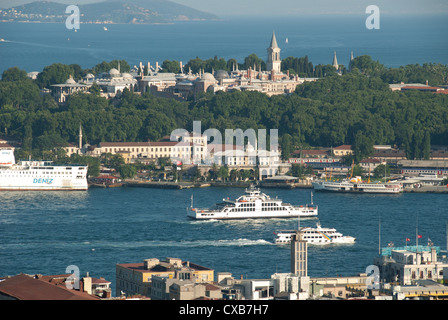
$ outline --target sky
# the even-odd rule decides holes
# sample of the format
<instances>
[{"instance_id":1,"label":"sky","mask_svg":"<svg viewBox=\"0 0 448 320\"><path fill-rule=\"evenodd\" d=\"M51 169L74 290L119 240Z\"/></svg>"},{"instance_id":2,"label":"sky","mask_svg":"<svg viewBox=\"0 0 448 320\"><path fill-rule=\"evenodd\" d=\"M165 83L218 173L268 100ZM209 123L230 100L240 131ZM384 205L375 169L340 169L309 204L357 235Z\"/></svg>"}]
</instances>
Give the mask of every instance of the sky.
<instances>
[{"instance_id":1,"label":"sky","mask_svg":"<svg viewBox=\"0 0 448 320\"><path fill-rule=\"evenodd\" d=\"M448 0L305 0L197 0L171 0L171 1L220 16L260 16L273 15L280 16L285 15L289 16L293 15L310 14L364 14L368 5L377 5L382 13L403 15L404 14L420 14L439 13L448 14ZM33 0L0 0L0 7L5 8L31 2ZM56 2L68 4L81 4L104 1L102 0L49 0Z\"/></svg>"}]
</instances>

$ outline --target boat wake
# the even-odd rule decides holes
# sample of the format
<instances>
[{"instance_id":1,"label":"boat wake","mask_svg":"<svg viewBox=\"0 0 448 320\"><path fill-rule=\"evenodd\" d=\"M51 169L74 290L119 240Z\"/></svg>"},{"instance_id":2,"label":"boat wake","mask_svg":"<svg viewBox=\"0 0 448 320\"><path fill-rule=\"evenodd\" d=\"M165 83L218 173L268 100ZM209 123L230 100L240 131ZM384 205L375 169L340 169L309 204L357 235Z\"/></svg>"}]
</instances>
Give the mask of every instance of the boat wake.
<instances>
[{"instance_id":1,"label":"boat wake","mask_svg":"<svg viewBox=\"0 0 448 320\"><path fill-rule=\"evenodd\" d=\"M188 240L176 241L170 240L166 241L162 240L147 241L127 242L114 243L110 242L106 243L89 243L90 247L98 249L111 247L114 248L119 248L123 249L130 248L165 247L184 247L188 248L197 247L230 247L235 246L240 247L249 246L272 245L274 244L263 239L252 240L244 238L239 239L221 240Z\"/></svg>"}]
</instances>

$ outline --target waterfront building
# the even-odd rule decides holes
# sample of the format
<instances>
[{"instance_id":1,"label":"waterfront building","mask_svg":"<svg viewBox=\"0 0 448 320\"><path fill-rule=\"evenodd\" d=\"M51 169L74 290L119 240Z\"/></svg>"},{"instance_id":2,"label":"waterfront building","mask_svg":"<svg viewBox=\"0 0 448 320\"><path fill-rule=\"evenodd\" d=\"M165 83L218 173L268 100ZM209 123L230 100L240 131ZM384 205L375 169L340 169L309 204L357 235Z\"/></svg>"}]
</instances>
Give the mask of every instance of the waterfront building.
<instances>
[{"instance_id":1,"label":"waterfront building","mask_svg":"<svg viewBox=\"0 0 448 320\"><path fill-rule=\"evenodd\" d=\"M110 282L102 278L91 278L88 274L80 279L70 278L74 276L70 274L56 275L32 275L20 274L15 276L3 278L0 282L0 300L92 300L107 299L111 298ZM67 280L71 285L71 287L67 285Z\"/></svg>"},{"instance_id":2,"label":"waterfront building","mask_svg":"<svg viewBox=\"0 0 448 320\"><path fill-rule=\"evenodd\" d=\"M381 164L385 164L386 163L382 163L379 159L373 158L367 158L360 161L359 164L363 170L367 173L370 172L371 175L373 175L373 170Z\"/></svg>"},{"instance_id":3,"label":"waterfront building","mask_svg":"<svg viewBox=\"0 0 448 320\"><path fill-rule=\"evenodd\" d=\"M419 246L391 247L383 248L380 256L374 259L374 263L379 269L379 273L382 281L387 282L394 282L403 285L410 285L414 284L419 280L425 280L442 281L448 277L445 273L448 272L448 262L446 259L442 260L437 257L440 252L440 248L429 243L428 246Z\"/></svg>"},{"instance_id":4,"label":"waterfront building","mask_svg":"<svg viewBox=\"0 0 448 320\"><path fill-rule=\"evenodd\" d=\"M149 297L152 295L153 297L157 296L161 298L166 297L166 288L167 284L175 284L168 281L162 281L162 277L166 279L173 279L193 281L195 283L201 283L212 282L214 279L214 270L209 268L176 258L167 258L163 261L156 258L147 259L140 263L125 263L116 265L116 292L125 294L126 296L137 294L143 295ZM153 276L160 277L156 279L157 288L156 286L152 292L152 281ZM165 283L165 288L160 284Z\"/></svg>"},{"instance_id":5,"label":"waterfront building","mask_svg":"<svg viewBox=\"0 0 448 320\"><path fill-rule=\"evenodd\" d=\"M443 160L399 160L397 163L403 175L413 176L417 176L423 174L431 174L441 176L448 176L448 165L447 161Z\"/></svg>"},{"instance_id":6,"label":"waterfront building","mask_svg":"<svg viewBox=\"0 0 448 320\"><path fill-rule=\"evenodd\" d=\"M353 150L351 149L351 145L343 145L333 148L333 152L334 156L339 157L345 156L346 155L353 154Z\"/></svg>"}]
</instances>

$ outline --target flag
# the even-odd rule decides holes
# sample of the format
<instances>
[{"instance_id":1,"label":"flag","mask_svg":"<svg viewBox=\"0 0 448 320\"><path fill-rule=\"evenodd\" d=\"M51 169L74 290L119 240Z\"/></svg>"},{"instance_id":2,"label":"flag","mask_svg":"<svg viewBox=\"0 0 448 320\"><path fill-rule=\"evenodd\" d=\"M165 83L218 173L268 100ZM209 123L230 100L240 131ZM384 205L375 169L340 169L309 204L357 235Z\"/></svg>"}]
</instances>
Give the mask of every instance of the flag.
<instances>
[{"instance_id":1,"label":"flag","mask_svg":"<svg viewBox=\"0 0 448 320\"><path fill-rule=\"evenodd\" d=\"M422 239L422 235L418 235L419 240L421 237Z\"/></svg>"}]
</instances>

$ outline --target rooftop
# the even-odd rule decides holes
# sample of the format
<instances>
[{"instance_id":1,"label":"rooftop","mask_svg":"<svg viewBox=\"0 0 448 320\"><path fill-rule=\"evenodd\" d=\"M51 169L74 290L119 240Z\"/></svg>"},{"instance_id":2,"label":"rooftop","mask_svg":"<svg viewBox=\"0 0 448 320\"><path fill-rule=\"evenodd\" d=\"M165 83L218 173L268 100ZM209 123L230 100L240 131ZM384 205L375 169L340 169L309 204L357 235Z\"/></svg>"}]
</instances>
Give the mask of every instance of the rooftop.
<instances>
[{"instance_id":1,"label":"rooftop","mask_svg":"<svg viewBox=\"0 0 448 320\"><path fill-rule=\"evenodd\" d=\"M8 278L0 282L0 295L8 296L20 300L96 300L100 299L86 293L68 289L64 286L56 286L44 280L41 280L29 275L21 274Z\"/></svg>"}]
</instances>

